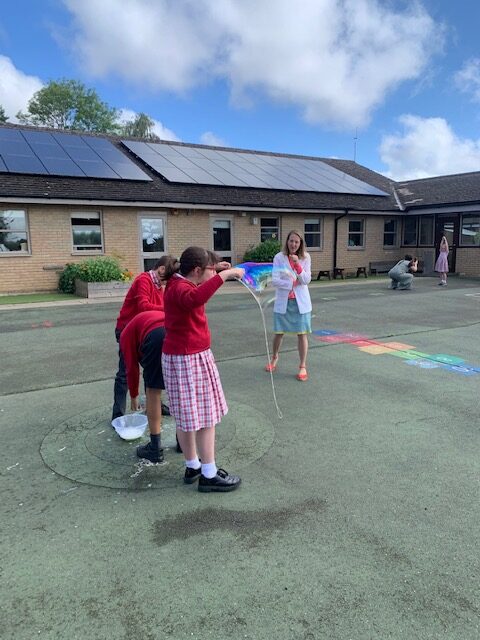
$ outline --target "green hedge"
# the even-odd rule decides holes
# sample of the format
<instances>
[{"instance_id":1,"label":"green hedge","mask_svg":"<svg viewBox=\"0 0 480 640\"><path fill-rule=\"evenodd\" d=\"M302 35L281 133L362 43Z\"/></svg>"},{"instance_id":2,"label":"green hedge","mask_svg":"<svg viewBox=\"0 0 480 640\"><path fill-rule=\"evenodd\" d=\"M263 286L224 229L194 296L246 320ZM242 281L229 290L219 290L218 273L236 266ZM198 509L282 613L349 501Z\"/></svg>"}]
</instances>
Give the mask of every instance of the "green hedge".
<instances>
[{"instance_id":1,"label":"green hedge","mask_svg":"<svg viewBox=\"0 0 480 640\"><path fill-rule=\"evenodd\" d=\"M272 262L275 255L281 251L281 243L276 240L270 239L263 242L246 252L243 259L244 262Z\"/></svg>"},{"instance_id":2,"label":"green hedge","mask_svg":"<svg viewBox=\"0 0 480 640\"><path fill-rule=\"evenodd\" d=\"M119 263L115 258L107 257L99 257L88 259L78 263L68 263L60 274L58 287L59 291L66 293L75 293L75 279L79 279L88 282L104 282L121 280L123 271Z\"/></svg>"}]
</instances>

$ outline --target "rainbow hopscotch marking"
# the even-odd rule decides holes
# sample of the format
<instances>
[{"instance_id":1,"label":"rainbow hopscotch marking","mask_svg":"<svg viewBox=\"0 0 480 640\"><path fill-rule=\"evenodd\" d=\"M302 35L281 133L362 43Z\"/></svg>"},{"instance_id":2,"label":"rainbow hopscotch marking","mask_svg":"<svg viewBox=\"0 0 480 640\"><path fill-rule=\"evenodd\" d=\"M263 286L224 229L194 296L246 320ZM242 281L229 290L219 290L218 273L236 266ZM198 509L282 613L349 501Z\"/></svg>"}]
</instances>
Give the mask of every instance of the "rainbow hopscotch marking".
<instances>
[{"instance_id":1,"label":"rainbow hopscotch marking","mask_svg":"<svg viewBox=\"0 0 480 640\"><path fill-rule=\"evenodd\" d=\"M480 368L467 363L462 359L456 356L445 354L429 354L417 351L413 345L396 342L380 342L356 333L343 333L328 329L313 330L314 336L321 342L337 344L341 343L352 344L359 350L370 355L388 355L400 358L409 366L416 366L423 369L440 369L466 376L478 375Z\"/></svg>"}]
</instances>

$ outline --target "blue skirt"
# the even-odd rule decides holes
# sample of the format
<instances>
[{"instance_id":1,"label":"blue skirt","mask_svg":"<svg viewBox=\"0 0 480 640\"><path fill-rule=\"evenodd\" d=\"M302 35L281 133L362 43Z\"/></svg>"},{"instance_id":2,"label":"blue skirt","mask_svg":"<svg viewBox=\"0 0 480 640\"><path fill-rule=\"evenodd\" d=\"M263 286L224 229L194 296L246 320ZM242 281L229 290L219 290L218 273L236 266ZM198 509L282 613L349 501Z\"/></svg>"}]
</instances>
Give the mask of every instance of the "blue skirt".
<instances>
[{"instance_id":1,"label":"blue skirt","mask_svg":"<svg viewBox=\"0 0 480 640\"><path fill-rule=\"evenodd\" d=\"M283 314L274 312L274 333L279 334L306 334L311 333L311 312L300 314L296 299L289 299L287 305L286 313Z\"/></svg>"}]
</instances>

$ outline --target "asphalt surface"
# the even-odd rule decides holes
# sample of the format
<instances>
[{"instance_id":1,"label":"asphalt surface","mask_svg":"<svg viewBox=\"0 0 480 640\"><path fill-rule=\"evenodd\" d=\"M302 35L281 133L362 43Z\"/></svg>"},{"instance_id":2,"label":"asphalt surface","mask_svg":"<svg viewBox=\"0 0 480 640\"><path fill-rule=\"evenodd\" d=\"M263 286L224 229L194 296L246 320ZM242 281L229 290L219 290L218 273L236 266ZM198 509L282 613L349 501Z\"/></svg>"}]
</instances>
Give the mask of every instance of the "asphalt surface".
<instances>
[{"instance_id":1,"label":"asphalt surface","mask_svg":"<svg viewBox=\"0 0 480 640\"><path fill-rule=\"evenodd\" d=\"M1 639L217 639L343 640L376 639L478 639L480 630L479 545L479 483L480 281L451 278L444 289L433 278L416 278L414 291L388 291L385 280L371 279L311 286L314 314L306 384L294 380L298 365L295 339L286 337L274 382L281 418L277 414L269 375L263 371L266 350L260 311L254 299L245 291L215 296L207 306L215 353L230 410L218 430L217 463L242 476L242 488L230 494L201 494L182 483L182 457L167 448L165 465L144 468L136 463L135 444L120 440L109 426L116 348L113 330L120 303L0 310L0 406L1 460L0 635ZM268 290L261 296L271 343L272 295ZM164 425L164 445L174 446L174 424L167 418Z\"/></svg>"}]
</instances>

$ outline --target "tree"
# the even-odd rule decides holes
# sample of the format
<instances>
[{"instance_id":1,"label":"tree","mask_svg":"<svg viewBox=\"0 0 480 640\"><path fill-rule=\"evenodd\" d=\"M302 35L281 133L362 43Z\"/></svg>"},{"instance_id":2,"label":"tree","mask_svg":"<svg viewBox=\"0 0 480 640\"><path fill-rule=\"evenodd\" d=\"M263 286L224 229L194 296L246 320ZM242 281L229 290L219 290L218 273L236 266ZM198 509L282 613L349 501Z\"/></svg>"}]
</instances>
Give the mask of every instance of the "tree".
<instances>
[{"instance_id":1,"label":"tree","mask_svg":"<svg viewBox=\"0 0 480 640\"><path fill-rule=\"evenodd\" d=\"M7 122L8 120L8 116L6 116L5 111L2 105L0 105L0 124L3 124Z\"/></svg>"},{"instance_id":2,"label":"tree","mask_svg":"<svg viewBox=\"0 0 480 640\"><path fill-rule=\"evenodd\" d=\"M117 110L102 102L94 89L90 89L78 81L66 79L51 81L44 87L35 93L28 103L28 109L26 113L18 112L17 117L21 123L60 129L67 129L107 133L117 133L119 129L117 118Z\"/></svg>"},{"instance_id":3,"label":"tree","mask_svg":"<svg viewBox=\"0 0 480 640\"><path fill-rule=\"evenodd\" d=\"M125 122L122 129L123 135L128 136L136 137L152 141L159 141L160 139L153 131L155 123L146 113L139 113L133 120Z\"/></svg>"}]
</instances>

